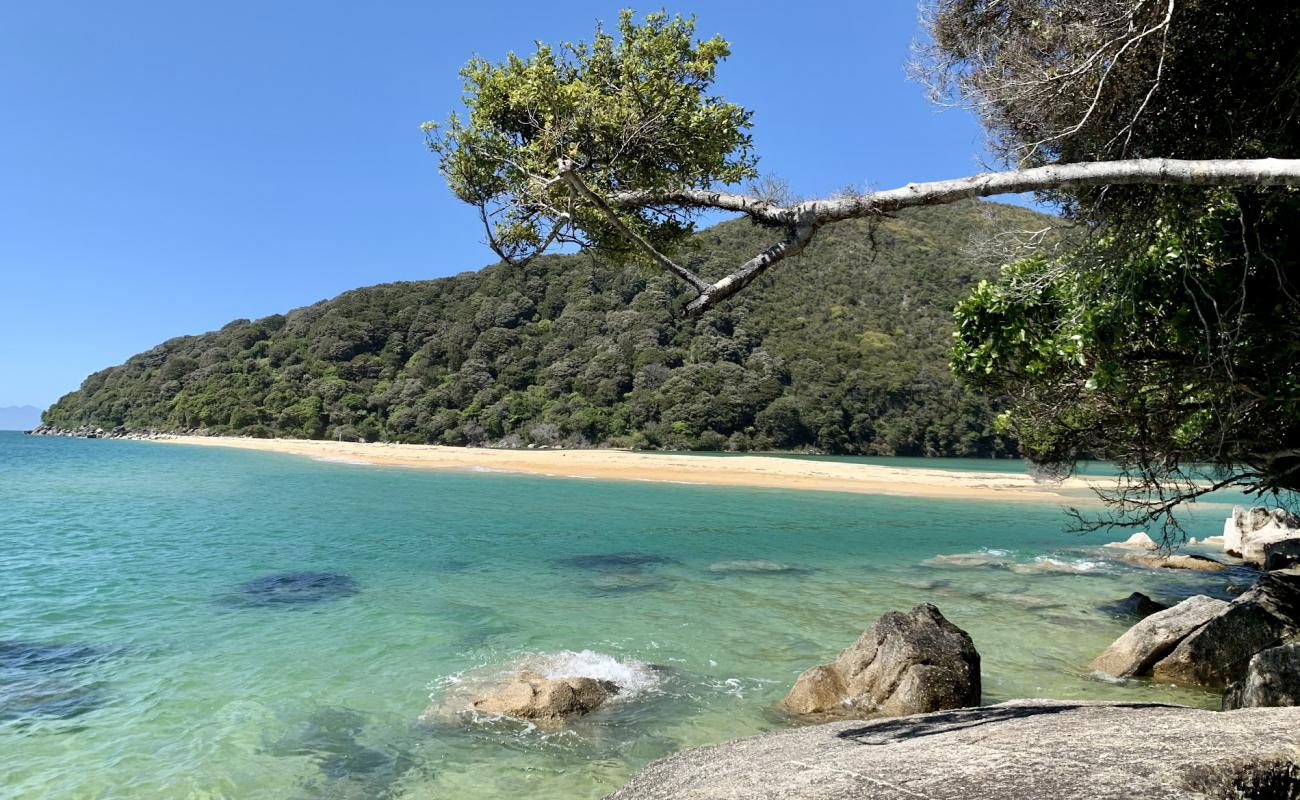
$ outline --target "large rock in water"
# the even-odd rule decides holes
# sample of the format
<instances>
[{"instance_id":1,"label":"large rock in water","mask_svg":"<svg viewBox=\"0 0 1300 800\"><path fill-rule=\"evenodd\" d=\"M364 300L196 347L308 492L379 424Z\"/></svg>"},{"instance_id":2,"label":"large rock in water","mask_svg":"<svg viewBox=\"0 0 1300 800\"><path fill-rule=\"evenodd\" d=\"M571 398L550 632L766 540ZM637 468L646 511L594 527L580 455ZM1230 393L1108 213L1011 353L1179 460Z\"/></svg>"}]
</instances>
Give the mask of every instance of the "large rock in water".
<instances>
[{"instance_id":1,"label":"large rock in water","mask_svg":"<svg viewBox=\"0 0 1300 800\"><path fill-rule=\"evenodd\" d=\"M1154 665L1152 675L1156 680L1187 685L1222 687L1244 678L1250 661L1256 653L1280 643L1285 638L1300 632L1300 570L1290 569L1264 573L1254 587L1234 600L1211 620L1186 636L1170 654Z\"/></svg>"},{"instance_id":2,"label":"large rock in water","mask_svg":"<svg viewBox=\"0 0 1300 800\"><path fill-rule=\"evenodd\" d=\"M618 685L610 681L583 677L566 677L548 678L534 672L522 672L512 681L471 703L471 709L481 712L531 720L557 721L565 718L584 715L596 709L620 691Z\"/></svg>"},{"instance_id":3,"label":"large rock in water","mask_svg":"<svg viewBox=\"0 0 1300 800\"><path fill-rule=\"evenodd\" d=\"M895 716L977 705L981 698L980 658L969 635L944 618L935 606L922 603L906 613L890 612L882 616L831 664L820 665L803 672L781 704L785 710L798 715Z\"/></svg>"},{"instance_id":4,"label":"large rock in water","mask_svg":"<svg viewBox=\"0 0 1300 800\"><path fill-rule=\"evenodd\" d=\"M1169 653L1191 633L1206 624L1229 607L1229 602L1199 595L1187 599L1170 608L1150 615L1133 626L1090 664L1092 669L1117 677L1130 677L1143 674Z\"/></svg>"},{"instance_id":5,"label":"large rock in water","mask_svg":"<svg viewBox=\"0 0 1300 800\"><path fill-rule=\"evenodd\" d=\"M1300 706L1300 641L1260 651L1251 660L1245 678L1232 685L1225 694L1223 700L1223 710L1252 707Z\"/></svg>"},{"instance_id":6,"label":"large rock in water","mask_svg":"<svg viewBox=\"0 0 1300 800\"><path fill-rule=\"evenodd\" d=\"M1267 549L1275 549L1279 543L1293 539L1300 539L1300 518L1283 509L1270 510L1262 507L1245 508L1238 506L1233 509L1233 515L1224 524L1224 549L1228 554L1238 556L1248 563L1258 566L1264 566Z\"/></svg>"},{"instance_id":7,"label":"large rock in water","mask_svg":"<svg viewBox=\"0 0 1300 800\"><path fill-rule=\"evenodd\" d=\"M1039 800L1185 800L1215 798L1300 798L1300 708L1261 708L1223 713L1171 706L1033 700L894 719L823 724L685 751L652 763L606 800L896 800L979 798Z\"/></svg>"}]
</instances>

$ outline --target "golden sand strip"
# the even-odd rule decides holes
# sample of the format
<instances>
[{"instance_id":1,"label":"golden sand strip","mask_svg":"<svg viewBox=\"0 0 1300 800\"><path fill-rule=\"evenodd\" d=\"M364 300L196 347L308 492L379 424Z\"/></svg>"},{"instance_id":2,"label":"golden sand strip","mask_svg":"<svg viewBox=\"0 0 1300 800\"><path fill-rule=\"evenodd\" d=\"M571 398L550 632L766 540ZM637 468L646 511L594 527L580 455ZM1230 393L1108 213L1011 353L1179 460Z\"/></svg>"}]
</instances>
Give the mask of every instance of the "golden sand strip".
<instances>
[{"instance_id":1,"label":"golden sand strip","mask_svg":"<svg viewBox=\"0 0 1300 800\"><path fill-rule=\"evenodd\" d=\"M1026 474L949 470L754 456L714 456L616 450L515 450L379 443L360 443L307 440L177 436L158 440L187 445L230 447L298 455L324 460L403 467L497 471L561 477L687 483L692 484L848 492L934 498L1076 502L1088 484L1077 477L1052 488L1036 485Z\"/></svg>"}]
</instances>

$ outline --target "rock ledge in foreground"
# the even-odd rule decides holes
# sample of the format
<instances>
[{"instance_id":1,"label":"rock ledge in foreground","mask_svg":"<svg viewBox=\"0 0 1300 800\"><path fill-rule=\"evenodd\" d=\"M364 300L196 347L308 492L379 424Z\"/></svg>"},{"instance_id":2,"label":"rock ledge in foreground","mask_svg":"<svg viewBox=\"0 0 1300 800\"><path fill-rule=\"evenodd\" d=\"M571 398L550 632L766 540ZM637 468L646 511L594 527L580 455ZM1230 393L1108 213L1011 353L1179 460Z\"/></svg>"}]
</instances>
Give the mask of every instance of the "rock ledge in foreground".
<instances>
[{"instance_id":1,"label":"rock ledge in foreground","mask_svg":"<svg viewBox=\"0 0 1300 800\"><path fill-rule=\"evenodd\" d=\"M1300 708L1257 708L1225 713L1162 705L1024 700L998 705L866 722L837 722L743 739L712 747L691 749L652 763L606 800L732 800L901 800L974 798L1076 800L1193 800L1300 797Z\"/></svg>"}]
</instances>

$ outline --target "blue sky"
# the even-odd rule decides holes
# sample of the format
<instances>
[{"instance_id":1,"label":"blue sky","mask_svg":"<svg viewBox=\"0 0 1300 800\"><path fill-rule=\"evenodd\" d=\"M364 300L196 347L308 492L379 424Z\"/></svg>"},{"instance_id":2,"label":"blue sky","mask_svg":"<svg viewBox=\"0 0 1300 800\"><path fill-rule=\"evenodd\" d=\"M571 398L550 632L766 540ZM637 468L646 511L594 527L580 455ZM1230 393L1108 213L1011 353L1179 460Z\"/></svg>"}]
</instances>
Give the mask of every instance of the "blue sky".
<instances>
[{"instance_id":1,"label":"blue sky","mask_svg":"<svg viewBox=\"0 0 1300 800\"><path fill-rule=\"evenodd\" d=\"M365 284L443 276L480 267L492 260L472 211L451 198L423 144L419 123L445 117L461 96L457 69L474 53L495 59L510 50L529 51L533 41L587 38L597 20L615 21L620 4L594 2L437 4L430 2L123 2L12 2L0 27L0 325L0 404L48 405L88 375L173 336L204 332L234 319L287 311ZM698 15L700 34L723 33L735 52L719 73L718 91L755 111L754 135L763 170L787 179L796 193L809 196L851 185L879 187L977 172L982 149L979 129L966 112L937 110L903 71L916 23L913 0L801 3L696 1L667 10Z\"/></svg>"}]
</instances>

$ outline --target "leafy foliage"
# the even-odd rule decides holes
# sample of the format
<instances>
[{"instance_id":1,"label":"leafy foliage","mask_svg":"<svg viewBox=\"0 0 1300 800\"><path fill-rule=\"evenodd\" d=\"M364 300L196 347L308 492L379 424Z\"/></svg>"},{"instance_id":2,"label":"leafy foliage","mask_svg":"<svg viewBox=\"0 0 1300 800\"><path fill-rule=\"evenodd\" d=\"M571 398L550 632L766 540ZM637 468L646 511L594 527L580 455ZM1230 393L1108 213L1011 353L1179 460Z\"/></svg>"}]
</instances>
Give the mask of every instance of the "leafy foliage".
<instances>
[{"instance_id":1,"label":"leafy foliage","mask_svg":"<svg viewBox=\"0 0 1300 800\"><path fill-rule=\"evenodd\" d=\"M647 190L697 188L738 182L755 175L749 134L750 112L709 94L718 63L729 54L729 44L720 37L694 41L694 20L653 13L638 25L629 10L620 15L617 37L598 27L591 43L538 44L536 52L524 59L512 53L500 64L476 58L464 67L466 117L453 114L445 124L425 123L429 143L453 192L461 199L478 207L495 251L509 262L528 259L558 240L598 244L611 255L625 253L629 245L599 210L574 198L569 185L555 177L561 160L572 165L589 187L604 196L626 189ZM679 242L692 229L684 213L649 207L625 214L623 222L660 248Z\"/></svg>"},{"instance_id":2,"label":"leafy foliage","mask_svg":"<svg viewBox=\"0 0 1300 800\"><path fill-rule=\"evenodd\" d=\"M1023 209L981 202L909 212L869 227L856 221L827 230L812 248L731 307L687 320L679 312L686 297L670 277L632 265L575 255L546 256L521 267L502 264L450 278L359 289L313 306L255 321L238 320L215 332L172 340L94 375L44 414L47 423L243 434L466 444L602 445L715 449L813 448L840 453L989 456L1014 452L1014 441L993 431L994 409L983 396L958 386L945 364L951 333L950 309L963 292L993 271L963 253L970 241L1013 228L1042 227L1044 217ZM726 264L761 240L763 230L737 220L698 233L687 247L708 269Z\"/></svg>"},{"instance_id":3,"label":"leafy foliage","mask_svg":"<svg viewBox=\"0 0 1300 800\"><path fill-rule=\"evenodd\" d=\"M1037 459L1067 462L1082 453L1101 453L1142 468L1164 472L1205 461L1225 467L1246 465L1253 488L1263 492L1300 489L1300 455L1293 451L1300 439L1300 313L1297 243L1290 234L1296 221L1296 201L1253 208L1231 193L1222 193L1198 220L1161 220L1148 247L1130 253L1123 263L1107 262L1104 269L1080 269L1078 254L1059 259L1032 257L1006 266L996 282L983 281L958 305L953 367L975 387L1016 398L1003 423ZM1269 257L1252 259L1252 247L1260 247ZM1115 252L1103 235L1099 252ZM1247 230L1256 241L1248 248L1242 236Z\"/></svg>"},{"instance_id":4,"label":"leafy foliage","mask_svg":"<svg viewBox=\"0 0 1300 800\"><path fill-rule=\"evenodd\" d=\"M1032 258L1010 265L997 280L979 286L958 308L953 366L969 384L1009 402L1003 429L1018 435L1027 456L1065 468L1083 453L1109 456L1127 468L1127 480L1107 496L1113 513L1083 526L1164 524L1167 536L1179 528L1172 510L1214 486L1228 485L1275 496L1300 489L1300 323L1300 294L1296 279L1300 198L1293 189L1182 189L1134 185L1053 193L1068 214L1094 231L1077 251L1057 259ZM1300 14L1256 0L1011 0L935 0L931 5L932 46L923 69L942 93L972 104L1003 157L1026 165L1136 157L1245 158L1300 156Z\"/></svg>"}]
</instances>

